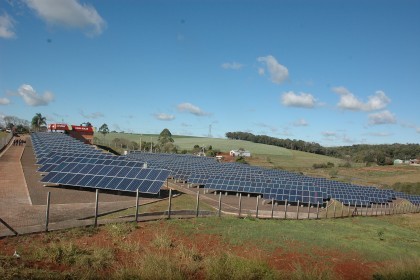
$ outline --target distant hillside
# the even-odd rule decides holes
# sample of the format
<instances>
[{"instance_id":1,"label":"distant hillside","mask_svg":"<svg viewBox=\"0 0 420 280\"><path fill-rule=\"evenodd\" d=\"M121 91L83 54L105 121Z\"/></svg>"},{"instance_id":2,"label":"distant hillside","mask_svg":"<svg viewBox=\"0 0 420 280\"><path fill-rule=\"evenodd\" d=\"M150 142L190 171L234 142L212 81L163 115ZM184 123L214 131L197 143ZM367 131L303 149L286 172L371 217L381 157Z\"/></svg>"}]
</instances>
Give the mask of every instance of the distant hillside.
<instances>
[{"instance_id":1,"label":"distant hillside","mask_svg":"<svg viewBox=\"0 0 420 280\"><path fill-rule=\"evenodd\" d=\"M212 146L213 150L218 150L222 152L227 152L233 149L243 148L250 151L252 155L252 159L248 160L250 164L265 166L269 168L282 168L292 170L299 170L303 168L312 168L313 164L319 164L331 162L337 166L345 163L342 159L316 154L292 150L276 146L250 142L251 141L201 137L173 135L174 143L178 148L178 152L183 150L192 151L195 145L202 147ZM139 143L141 137L144 149L150 147L150 141L157 143L158 135L152 135L124 133L110 133L104 137L98 134L97 139L101 141L101 144L108 145L113 148L116 139L120 143L130 143L134 142Z\"/></svg>"},{"instance_id":2,"label":"distant hillside","mask_svg":"<svg viewBox=\"0 0 420 280\"><path fill-rule=\"evenodd\" d=\"M270 145L281 147L294 150L324 155L328 154L327 153L327 149L319 144L315 142L306 142L302 140L290 139L282 139L269 136L265 135L255 135L251 133L247 132L227 132L225 136L229 139L243 140L252 142L256 143L260 143Z\"/></svg>"},{"instance_id":3,"label":"distant hillside","mask_svg":"<svg viewBox=\"0 0 420 280\"><path fill-rule=\"evenodd\" d=\"M393 164L393 159L412 159L420 157L420 144L396 144L364 145L357 145L337 147L324 147L317 143L313 142L307 142L300 140L283 139L262 135L256 135L246 132L227 132L225 136L229 139L234 139L248 141L255 143L261 143L286 148L293 150L301 151L340 158L350 159L355 162L375 163L379 165L386 165Z\"/></svg>"}]
</instances>

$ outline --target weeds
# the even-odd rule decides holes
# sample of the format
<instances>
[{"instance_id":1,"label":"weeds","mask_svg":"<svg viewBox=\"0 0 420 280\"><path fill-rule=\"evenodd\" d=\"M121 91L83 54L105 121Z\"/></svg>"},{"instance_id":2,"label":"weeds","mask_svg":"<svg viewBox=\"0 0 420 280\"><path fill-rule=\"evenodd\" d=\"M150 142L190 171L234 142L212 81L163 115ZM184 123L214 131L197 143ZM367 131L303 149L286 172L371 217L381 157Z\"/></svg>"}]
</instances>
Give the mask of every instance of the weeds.
<instances>
[{"instance_id":1,"label":"weeds","mask_svg":"<svg viewBox=\"0 0 420 280\"><path fill-rule=\"evenodd\" d=\"M383 241L384 240L385 240L384 236L385 234L385 230L383 229L379 229L377 232L377 234L379 238L379 240Z\"/></svg>"},{"instance_id":2,"label":"weeds","mask_svg":"<svg viewBox=\"0 0 420 280\"><path fill-rule=\"evenodd\" d=\"M171 238L166 231L161 233L158 233L156 234L154 239L153 239L152 243L156 248L161 249L174 247L174 245L172 242Z\"/></svg>"},{"instance_id":3,"label":"weeds","mask_svg":"<svg viewBox=\"0 0 420 280\"><path fill-rule=\"evenodd\" d=\"M206 278L209 279L225 280L232 279L278 279L278 274L274 270L269 267L267 263L257 260L244 259L234 255L228 254L222 254L222 255L209 258L206 263Z\"/></svg>"},{"instance_id":4,"label":"weeds","mask_svg":"<svg viewBox=\"0 0 420 280\"><path fill-rule=\"evenodd\" d=\"M291 279L300 280L310 280L314 279L321 280L338 279L337 278L332 271L331 268L322 268L318 266L315 266L305 267L298 263L294 263L294 271L290 273L290 277Z\"/></svg>"},{"instance_id":5,"label":"weeds","mask_svg":"<svg viewBox=\"0 0 420 280\"><path fill-rule=\"evenodd\" d=\"M53 243L48 246L43 248L39 248L35 253L35 259L37 260L48 261L52 263L70 265L76 265L82 267L89 267L94 269L98 269L109 266L114 259L114 253L112 249L104 248L83 249L72 243L67 243L62 242L58 243Z\"/></svg>"},{"instance_id":6,"label":"weeds","mask_svg":"<svg viewBox=\"0 0 420 280\"><path fill-rule=\"evenodd\" d=\"M111 236L112 236L117 238L124 237L132 232L136 229L138 228L137 223L132 223L117 223L107 224L105 227L105 228Z\"/></svg>"},{"instance_id":7,"label":"weeds","mask_svg":"<svg viewBox=\"0 0 420 280\"><path fill-rule=\"evenodd\" d=\"M373 280L409 280L420 279L420 259L410 260L402 261L402 260L395 262L391 265L380 269L378 272L373 275Z\"/></svg>"}]
</instances>

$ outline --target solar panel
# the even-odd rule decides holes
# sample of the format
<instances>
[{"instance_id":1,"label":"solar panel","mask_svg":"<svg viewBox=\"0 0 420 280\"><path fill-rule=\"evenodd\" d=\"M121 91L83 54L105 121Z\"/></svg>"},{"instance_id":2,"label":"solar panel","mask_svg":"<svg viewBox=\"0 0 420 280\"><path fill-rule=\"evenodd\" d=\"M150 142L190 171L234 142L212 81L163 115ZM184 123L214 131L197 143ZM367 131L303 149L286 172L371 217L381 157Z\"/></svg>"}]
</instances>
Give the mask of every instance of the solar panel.
<instances>
[{"instance_id":1,"label":"solar panel","mask_svg":"<svg viewBox=\"0 0 420 280\"><path fill-rule=\"evenodd\" d=\"M406 199L415 204L420 204L420 196L415 196L389 190L382 190L375 187L360 186L352 184L333 181L323 178L314 178L282 170L272 170L235 163L220 163L210 158L187 155L142 153L138 152L131 153L126 156L116 156L104 153L92 147L65 135L54 133L32 133L32 140L40 172L50 172L41 180L44 182L57 183L79 186L130 191L139 191L149 193L157 193L168 177L219 191L250 193L263 195L264 199L273 199L277 201L297 201L314 204L318 202L322 203L329 199L335 199L348 205L378 203L386 203L398 198ZM142 168L147 161L147 168Z\"/></svg>"}]
</instances>

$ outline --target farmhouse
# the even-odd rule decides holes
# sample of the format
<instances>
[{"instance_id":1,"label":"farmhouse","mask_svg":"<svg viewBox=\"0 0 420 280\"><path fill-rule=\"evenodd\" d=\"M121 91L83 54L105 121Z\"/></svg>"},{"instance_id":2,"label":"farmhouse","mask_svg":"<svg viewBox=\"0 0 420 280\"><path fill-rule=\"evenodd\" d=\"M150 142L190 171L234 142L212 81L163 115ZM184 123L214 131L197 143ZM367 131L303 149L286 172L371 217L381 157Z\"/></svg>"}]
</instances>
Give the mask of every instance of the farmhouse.
<instances>
[{"instance_id":1,"label":"farmhouse","mask_svg":"<svg viewBox=\"0 0 420 280\"><path fill-rule=\"evenodd\" d=\"M237 156L247 157L251 157L251 152L246 150L242 150L240 149L238 150L231 150L230 152L230 156L236 157Z\"/></svg>"},{"instance_id":2,"label":"farmhouse","mask_svg":"<svg viewBox=\"0 0 420 280\"><path fill-rule=\"evenodd\" d=\"M62 124L50 124L49 126L49 130L52 131L64 131L64 133L69 135L74 138L78 139L86 144L93 144L94 127L90 126L81 126Z\"/></svg>"}]
</instances>

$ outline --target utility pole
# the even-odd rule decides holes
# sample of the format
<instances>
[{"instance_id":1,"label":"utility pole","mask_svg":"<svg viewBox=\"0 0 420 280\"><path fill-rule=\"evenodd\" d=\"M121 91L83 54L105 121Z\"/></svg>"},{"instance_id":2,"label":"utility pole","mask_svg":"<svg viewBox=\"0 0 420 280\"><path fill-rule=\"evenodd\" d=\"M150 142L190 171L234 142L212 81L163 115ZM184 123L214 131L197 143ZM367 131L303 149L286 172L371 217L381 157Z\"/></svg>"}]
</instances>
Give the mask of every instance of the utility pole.
<instances>
[{"instance_id":1,"label":"utility pole","mask_svg":"<svg viewBox=\"0 0 420 280\"><path fill-rule=\"evenodd\" d=\"M151 139L151 147L150 151L152 154L153 150L153 147L152 136Z\"/></svg>"}]
</instances>

